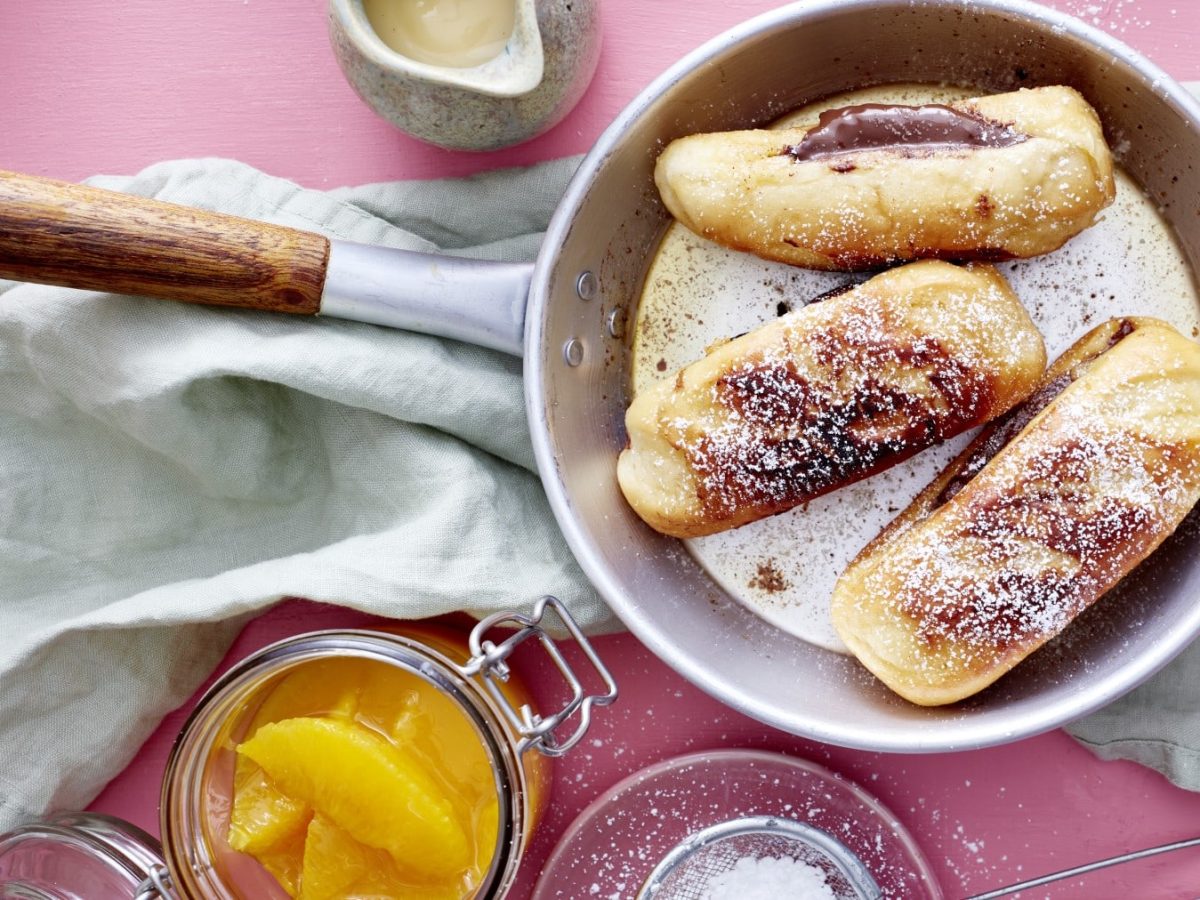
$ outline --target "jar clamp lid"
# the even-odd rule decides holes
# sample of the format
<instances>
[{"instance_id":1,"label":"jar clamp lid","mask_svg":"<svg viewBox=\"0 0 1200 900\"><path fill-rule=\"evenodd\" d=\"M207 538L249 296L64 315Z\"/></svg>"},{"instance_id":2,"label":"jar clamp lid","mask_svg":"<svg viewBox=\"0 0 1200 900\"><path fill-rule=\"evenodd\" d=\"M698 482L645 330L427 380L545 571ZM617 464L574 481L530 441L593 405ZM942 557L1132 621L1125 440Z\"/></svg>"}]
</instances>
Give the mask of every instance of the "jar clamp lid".
<instances>
[{"instance_id":1,"label":"jar clamp lid","mask_svg":"<svg viewBox=\"0 0 1200 900\"><path fill-rule=\"evenodd\" d=\"M490 695L511 725L522 737L521 751L535 747L546 756L561 757L581 740L589 727L592 707L609 705L617 699L618 689L614 679L574 620L557 598L546 596L537 601L530 616L507 612L496 613L480 621L472 631L469 640L471 657L460 671L469 677L481 676ZM558 711L545 717L526 706L517 711L497 685L509 677L508 657L523 641L536 636L571 690L571 699ZM581 682L553 640L541 625L547 606L552 609L603 681L606 691L602 694L586 694ZM484 638L492 628L507 624L520 626L514 633L498 645ZM573 732L563 740L556 736L557 730L577 715L578 720Z\"/></svg>"},{"instance_id":2,"label":"jar clamp lid","mask_svg":"<svg viewBox=\"0 0 1200 900\"><path fill-rule=\"evenodd\" d=\"M161 805L163 835L171 835L164 852L178 892L186 896L232 898L225 880L240 856L227 845L221 823L227 814L228 802L212 800L223 793L220 782L231 777L230 749L245 738L256 698L303 665L333 658L357 658L377 661L417 676L455 704L471 726L491 764L497 803L498 825L494 855L476 895L481 900L503 897L511 886L535 817L528 772L540 770L536 757L562 755L581 740L590 723L592 708L612 703L617 697L616 683L560 600L547 596L536 601L530 614L503 611L484 618L453 648L414 627L413 632L362 629L313 632L277 642L244 659L221 676L192 711L168 759ZM533 710L531 701L503 684L510 678L509 657L522 644L534 637L563 677L571 697L551 714ZM605 686L601 693L589 693L542 622L551 610L577 643ZM508 624L517 628L498 643L487 638L493 629ZM255 896L263 894L263 884L245 884Z\"/></svg>"},{"instance_id":3,"label":"jar clamp lid","mask_svg":"<svg viewBox=\"0 0 1200 900\"><path fill-rule=\"evenodd\" d=\"M173 897L159 842L140 828L118 819L96 813L64 813L43 821L22 826L0 837L0 898L7 900L142 900Z\"/></svg>"}]
</instances>

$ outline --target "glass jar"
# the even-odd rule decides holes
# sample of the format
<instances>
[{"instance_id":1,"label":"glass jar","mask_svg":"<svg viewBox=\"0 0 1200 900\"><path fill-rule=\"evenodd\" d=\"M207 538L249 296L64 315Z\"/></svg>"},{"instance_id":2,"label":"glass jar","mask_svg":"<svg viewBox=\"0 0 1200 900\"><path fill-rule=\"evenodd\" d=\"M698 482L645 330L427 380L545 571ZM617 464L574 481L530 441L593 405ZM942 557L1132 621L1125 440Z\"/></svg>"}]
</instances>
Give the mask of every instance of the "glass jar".
<instances>
[{"instance_id":1,"label":"glass jar","mask_svg":"<svg viewBox=\"0 0 1200 900\"><path fill-rule=\"evenodd\" d=\"M477 884L465 897L489 900L507 895L528 842L547 803L551 777L549 759L565 753L583 739L593 708L614 702L618 692L612 677L560 602L550 596L537 601L530 616L502 612L480 621L469 634L425 623L406 623L374 629L314 632L286 639L259 650L228 670L202 697L179 734L168 760L160 798L163 867L146 873L133 891L101 894L85 890L77 895L88 900L162 896L192 900L270 900L289 897L281 882L253 857L231 849L228 839L239 745L246 740L264 703L278 686L316 663L354 659L418 678L459 712L478 741L490 767L496 803L494 848ZM570 692L570 701L549 715L536 711L525 689L511 673L506 659L518 646L534 636L561 674ZM604 692L589 694L541 623L548 610L552 610L604 682ZM50 897L74 900L76 894L7 894L0 886L0 897ZM499 643L488 640L488 635L499 626L516 626ZM490 829L481 840L490 843Z\"/></svg>"},{"instance_id":2,"label":"glass jar","mask_svg":"<svg viewBox=\"0 0 1200 900\"><path fill-rule=\"evenodd\" d=\"M0 837L0 899L5 900L114 900L121 897L142 900L170 895L165 883L159 842L136 826L111 817L93 813L65 813L18 828Z\"/></svg>"}]
</instances>

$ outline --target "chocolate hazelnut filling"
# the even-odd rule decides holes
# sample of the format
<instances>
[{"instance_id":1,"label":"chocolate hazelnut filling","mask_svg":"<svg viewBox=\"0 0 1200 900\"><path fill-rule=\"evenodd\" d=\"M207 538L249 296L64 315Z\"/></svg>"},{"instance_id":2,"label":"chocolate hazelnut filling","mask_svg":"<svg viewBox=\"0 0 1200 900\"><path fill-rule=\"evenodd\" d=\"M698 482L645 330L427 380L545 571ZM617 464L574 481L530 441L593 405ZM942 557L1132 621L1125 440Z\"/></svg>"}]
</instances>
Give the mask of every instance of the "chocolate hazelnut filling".
<instances>
[{"instance_id":1,"label":"chocolate hazelnut filling","mask_svg":"<svg viewBox=\"0 0 1200 900\"><path fill-rule=\"evenodd\" d=\"M931 511L941 507L955 496L1014 438L1044 409L1087 370L1090 364L1134 331L1134 325L1127 319L1122 319L1104 347L1098 349L1060 376L1045 384L1025 401L988 426L977 440L969 457L941 490L931 505Z\"/></svg>"},{"instance_id":2,"label":"chocolate hazelnut filling","mask_svg":"<svg viewBox=\"0 0 1200 900\"><path fill-rule=\"evenodd\" d=\"M808 131L799 143L785 147L783 153L798 161L816 160L851 152L885 149L926 151L1006 147L1024 142L1028 136L1012 130L1008 125L944 105L934 104L915 106L880 104L864 104L829 110L821 114L818 124Z\"/></svg>"}]
</instances>

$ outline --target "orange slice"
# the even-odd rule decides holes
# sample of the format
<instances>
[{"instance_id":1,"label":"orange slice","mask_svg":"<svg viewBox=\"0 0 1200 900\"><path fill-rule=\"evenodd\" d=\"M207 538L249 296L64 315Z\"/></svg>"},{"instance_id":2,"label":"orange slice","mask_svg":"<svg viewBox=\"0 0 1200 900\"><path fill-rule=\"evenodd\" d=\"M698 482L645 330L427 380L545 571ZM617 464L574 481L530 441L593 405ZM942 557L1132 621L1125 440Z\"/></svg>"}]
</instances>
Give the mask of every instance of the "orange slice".
<instances>
[{"instance_id":1,"label":"orange slice","mask_svg":"<svg viewBox=\"0 0 1200 900\"><path fill-rule=\"evenodd\" d=\"M364 728L344 720L300 717L261 726L252 738L239 746L238 753L260 765L282 794L314 808L363 844L387 851L402 869L430 878L448 878L462 873L473 861L468 839L448 797L414 756Z\"/></svg>"},{"instance_id":2,"label":"orange slice","mask_svg":"<svg viewBox=\"0 0 1200 900\"><path fill-rule=\"evenodd\" d=\"M378 729L397 745L412 747L425 759L436 761L438 771L455 791L470 805L495 797L493 769L481 737L468 717L455 701L417 675L392 667L377 665L360 678L356 718Z\"/></svg>"},{"instance_id":3,"label":"orange slice","mask_svg":"<svg viewBox=\"0 0 1200 900\"><path fill-rule=\"evenodd\" d=\"M363 845L322 815L316 815L310 824L305 845L299 900L344 900L348 897L395 898L406 900L462 900L462 890L407 884L402 880L390 855L385 852Z\"/></svg>"},{"instance_id":4,"label":"orange slice","mask_svg":"<svg viewBox=\"0 0 1200 900\"><path fill-rule=\"evenodd\" d=\"M227 842L235 850L256 856L275 847L297 833L303 834L313 811L305 804L282 794L260 770L245 773L242 783L235 791Z\"/></svg>"},{"instance_id":5,"label":"orange slice","mask_svg":"<svg viewBox=\"0 0 1200 900\"><path fill-rule=\"evenodd\" d=\"M333 658L309 662L297 666L285 674L266 696L256 711L247 733L253 735L258 728L265 724L303 715L353 716L356 697L347 688L380 664L371 661L353 658Z\"/></svg>"},{"instance_id":6,"label":"orange slice","mask_svg":"<svg viewBox=\"0 0 1200 900\"><path fill-rule=\"evenodd\" d=\"M307 829L301 829L285 840L271 848L256 854L257 861L271 874L290 897L297 897L300 891L302 865Z\"/></svg>"}]
</instances>

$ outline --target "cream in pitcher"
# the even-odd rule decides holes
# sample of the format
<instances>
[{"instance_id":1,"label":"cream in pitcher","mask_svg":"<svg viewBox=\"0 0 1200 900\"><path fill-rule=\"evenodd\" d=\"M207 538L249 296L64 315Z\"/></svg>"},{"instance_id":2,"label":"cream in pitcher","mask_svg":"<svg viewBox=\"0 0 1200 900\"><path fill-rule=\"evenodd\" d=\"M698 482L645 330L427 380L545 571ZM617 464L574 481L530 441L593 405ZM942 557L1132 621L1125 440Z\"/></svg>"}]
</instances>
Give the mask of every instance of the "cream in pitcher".
<instances>
[{"instance_id":1,"label":"cream in pitcher","mask_svg":"<svg viewBox=\"0 0 1200 900\"><path fill-rule=\"evenodd\" d=\"M450 149L493 150L531 139L560 121L579 99L597 66L600 44L599 0L329 0L331 41L339 64L353 88L381 116L416 138Z\"/></svg>"},{"instance_id":2,"label":"cream in pitcher","mask_svg":"<svg viewBox=\"0 0 1200 900\"><path fill-rule=\"evenodd\" d=\"M392 49L416 61L441 66L468 68L479 65L501 54L513 31L515 16L515 0L364 0L363 7L374 31Z\"/></svg>"}]
</instances>

